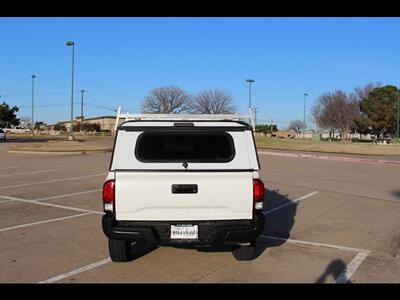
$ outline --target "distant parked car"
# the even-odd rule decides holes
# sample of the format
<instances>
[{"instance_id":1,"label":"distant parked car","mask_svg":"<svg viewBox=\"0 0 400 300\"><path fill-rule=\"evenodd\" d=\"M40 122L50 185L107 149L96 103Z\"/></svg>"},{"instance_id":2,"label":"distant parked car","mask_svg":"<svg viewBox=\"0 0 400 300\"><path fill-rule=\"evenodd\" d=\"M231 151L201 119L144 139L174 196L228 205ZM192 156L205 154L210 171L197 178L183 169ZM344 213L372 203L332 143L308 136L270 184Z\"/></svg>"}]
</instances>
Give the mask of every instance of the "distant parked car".
<instances>
[{"instance_id":1,"label":"distant parked car","mask_svg":"<svg viewBox=\"0 0 400 300\"><path fill-rule=\"evenodd\" d=\"M0 129L0 139L2 140L6 140L6 134L3 129Z\"/></svg>"},{"instance_id":2,"label":"distant parked car","mask_svg":"<svg viewBox=\"0 0 400 300\"><path fill-rule=\"evenodd\" d=\"M31 130L27 128L23 128L19 126L15 126L17 127L9 128L5 128L4 131L6 132L18 134L26 134L31 132Z\"/></svg>"}]
</instances>

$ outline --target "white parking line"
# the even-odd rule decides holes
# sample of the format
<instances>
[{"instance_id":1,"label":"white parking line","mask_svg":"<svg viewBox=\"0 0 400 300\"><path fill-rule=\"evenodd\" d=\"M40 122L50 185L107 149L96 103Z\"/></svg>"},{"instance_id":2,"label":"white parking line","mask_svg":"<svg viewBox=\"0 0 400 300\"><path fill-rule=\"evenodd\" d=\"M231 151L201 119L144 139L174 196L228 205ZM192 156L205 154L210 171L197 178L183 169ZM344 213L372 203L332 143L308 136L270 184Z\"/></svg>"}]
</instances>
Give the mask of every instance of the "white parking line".
<instances>
[{"instance_id":1,"label":"white parking line","mask_svg":"<svg viewBox=\"0 0 400 300\"><path fill-rule=\"evenodd\" d=\"M369 253L370 252L359 252L353 259L346 267L340 275L336 278L335 282L340 284L345 283L349 281L351 277L356 271L362 263L367 257Z\"/></svg>"},{"instance_id":2,"label":"white parking line","mask_svg":"<svg viewBox=\"0 0 400 300\"><path fill-rule=\"evenodd\" d=\"M303 241L291 239L282 238L273 236L265 235L261 235L260 238L268 239L285 241L290 243L306 245L313 246L331 248L348 251L358 252L356 256L353 259L346 267L342 272L335 280L336 283L347 283L365 259L366 259L370 252L370 250L363 249L343 246L328 244L313 242Z\"/></svg>"},{"instance_id":3,"label":"white parking line","mask_svg":"<svg viewBox=\"0 0 400 300\"><path fill-rule=\"evenodd\" d=\"M110 258L106 258L97 262L78 268L69 272L64 273L40 282L39 281L40 284L47 283L51 283L59 281L63 279L80 273L96 268L100 266L108 263L112 261L111 260Z\"/></svg>"},{"instance_id":4,"label":"white parking line","mask_svg":"<svg viewBox=\"0 0 400 300\"><path fill-rule=\"evenodd\" d=\"M54 169L52 170L47 170L35 171L23 173L16 173L0 175L0 177L4 177L21 175L27 175L43 173L50 172L55 172L60 170L58 169Z\"/></svg>"},{"instance_id":5,"label":"white parking line","mask_svg":"<svg viewBox=\"0 0 400 300\"><path fill-rule=\"evenodd\" d=\"M12 200L8 199L10 200L0 200L0 203L4 203L14 201L16 200Z\"/></svg>"},{"instance_id":6,"label":"white parking line","mask_svg":"<svg viewBox=\"0 0 400 300\"><path fill-rule=\"evenodd\" d=\"M320 247L324 247L337 249L341 250L357 252L370 252L369 250L357 248L342 246L330 244L321 243L305 241L297 240L293 239L289 239L278 237L267 235L261 235L260 238L278 240L285 241L291 243L307 245Z\"/></svg>"},{"instance_id":7,"label":"white parking line","mask_svg":"<svg viewBox=\"0 0 400 300\"><path fill-rule=\"evenodd\" d=\"M85 213L69 216L52 219L30 223L13 226L4 228L0 228L0 232L27 227L47 223L60 221L73 218L79 217L92 214L93 213L88 212L86 213Z\"/></svg>"},{"instance_id":8,"label":"white parking line","mask_svg":"<svg viewBox=\"0 0 400 300\"><path fill-rule=\"evenodd\" d=\"M103 190L101 189L94 189L96 190L91 190L80 192L68 194L60 195L49 197L37 199L33 200L35 201L42 201L46 200L62 198L72 196L84 194L96 192Z\"/></svg>"},{"instance_id":9,"label":"white parking line","mask_svg":"<svg viewBox=\"0 0 400 300\"><path fill-rule=\"evenodd\" d=\"M46 206L59 208L66 209L83 212L88 212L96 214L103 214L103 212L91 210L84 209L73 207L68 206L60 205L49 203L43 202L39 202L32 200L23 199L9 196L0 196L0 198L4 198L4 199L16 201L29 203L33 204Z\"/></svg>"},{"instance_id":10,"label":"white parking line","mask_svg":"<svg viewBox=\"0 0 400 300\"><path fill-rule=\"evenodd\" d=\"M0 170L13 169L20 168L17 166L11 166L13 167L8 167L0 168Z\"/></svg>"},{"instance_id":11,"label":"white parking line","mask_svg":"<svg viewBox=\"0 0 400 300\"><path fill-rule=\"evenodd\" d=\"M343 272L336 278L335 283L344 283L348 282L357 269L366 258L370 252L369 250L362 249L328 244L312 242L281 238L272 236L262 235L261 238L269 239L282 240L293 243L300 244L322 247L332 248L342 250L358 252L355 258L348 264ZM98 267L107 263L111 262L111 258L107 258L96 262L76 269L56 276L50 278L38 283L51 283L59 281L66 278Z\"/></svg>"},{"instance_id":12,"label":"white parking line","mask_svg":"<svg viewBox=\"0 0 400 300\"><path fill-rule=\"evenodd\" d=\"M319 193L319 191L314 191L308 194L293 200L294 201L289 202L277 207L267 211L263 212L264 215L266 215L278 210L287 206L292 205L299 202L300 201L308 198Z\"/></svg>"},{"instance_id":13,"label":"white parking line","mask_svg":"<svg viewBox=\"0 0 400 300\"><path fill-rule=\"evenodd\" d=\"M14 188L19 187L29 186L34 185L52 183L56 182L69 181L76 180L80 179L106 175L108 173L101 173L97 174L89 175L84 176L74 177L58 179L47 181L38 182L22 184L9 186L0 187L0 189Z\"/></svg>"}]
</instances>

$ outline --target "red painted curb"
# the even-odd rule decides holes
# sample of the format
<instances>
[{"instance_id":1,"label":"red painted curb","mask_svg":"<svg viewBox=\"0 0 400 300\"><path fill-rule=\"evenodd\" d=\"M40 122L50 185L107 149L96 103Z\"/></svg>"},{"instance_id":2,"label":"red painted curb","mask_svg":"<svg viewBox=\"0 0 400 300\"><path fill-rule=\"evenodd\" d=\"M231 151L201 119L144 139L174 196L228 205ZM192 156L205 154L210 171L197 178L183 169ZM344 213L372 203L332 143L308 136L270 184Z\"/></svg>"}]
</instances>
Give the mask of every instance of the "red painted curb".
<instances>
[{"instance_id":1,"label":"red painted curb","mask_svg":"<svg viewBox=\"0 0 400 300\"><path fill-rule=\"evenodd\" d=\"M303 158L309 158L327 160L339 161L352 162L373 163L374 164L389 164L400 165L400 161L393 160L371 159L358 158L348 157L340 157L336 156L320 155L305 154L291 153L275 152L265 151L258 151L259 154L271 155L280 156L292 157Z\"/></svg>"}]
</instances>

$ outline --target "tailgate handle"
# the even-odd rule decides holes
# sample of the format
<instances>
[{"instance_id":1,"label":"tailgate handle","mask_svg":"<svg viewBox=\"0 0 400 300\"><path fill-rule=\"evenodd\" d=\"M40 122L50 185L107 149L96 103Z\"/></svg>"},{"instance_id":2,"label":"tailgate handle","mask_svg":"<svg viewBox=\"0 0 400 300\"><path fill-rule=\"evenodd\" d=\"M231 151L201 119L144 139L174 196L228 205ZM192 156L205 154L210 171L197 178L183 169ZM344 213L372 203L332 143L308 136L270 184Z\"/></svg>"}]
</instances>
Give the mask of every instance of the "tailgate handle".
<instances>
[{"instance_id":1,"label":"tailgate handle","mask_svg":"<svg viewBox=\"0 0 400 300\"><path fill-rule=\"evenodd\" d=\"M175 194L190 194L197 193L198 191L198 185L196 184L173 184L172 187L172 193Z\"/></svg>"}]
</instances>

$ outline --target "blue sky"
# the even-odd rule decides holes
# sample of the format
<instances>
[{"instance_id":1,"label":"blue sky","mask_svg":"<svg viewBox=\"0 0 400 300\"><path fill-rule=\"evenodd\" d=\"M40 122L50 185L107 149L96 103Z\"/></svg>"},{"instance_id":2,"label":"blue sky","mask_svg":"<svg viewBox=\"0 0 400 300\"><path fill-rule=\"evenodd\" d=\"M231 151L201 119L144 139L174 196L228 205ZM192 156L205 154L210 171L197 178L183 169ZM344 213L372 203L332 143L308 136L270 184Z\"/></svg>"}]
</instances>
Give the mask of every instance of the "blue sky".
<instances>
[{"instance_id":1,"label":"blue sky","mask_svg":"<svg viewBox=\"0 0 400 300\"><path fill-rule=\"evenodd\" d=\"M192 94L207 88L222 88L231 93L238 112L245 112L248 102L248 86L244 80L248 78L256 79L252 91L253 105L258 108L257 118L259 123L268 122L273 118L280 128L286 126L291 120L303 117L303 92L308 92L307 115L311 106L322 93L339 89L350 91L355 87L372 82L396 85L400 83L400 18L171 18L100 18L96 17L80 18L4 18L0 19L0 100L20 107L19 116L31 116L31 74L36 74L35 87L35 119L51 123L70 118L71 59L71 48L64 45L67 40L75 41L75 91L85 89L85 117L114 114L112 110L98 109L94 105L110 108L120 105L133 112L138 110L139 104L152 88L169 85L177 85ZM80 93L76 91L74 115L80 115Z\"/></svg>"}]
</instances>

